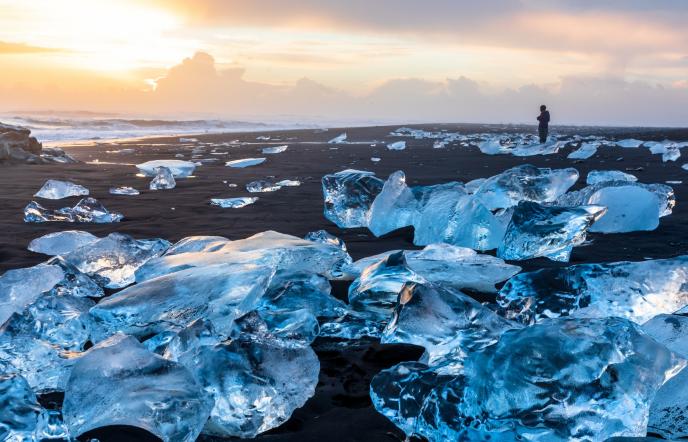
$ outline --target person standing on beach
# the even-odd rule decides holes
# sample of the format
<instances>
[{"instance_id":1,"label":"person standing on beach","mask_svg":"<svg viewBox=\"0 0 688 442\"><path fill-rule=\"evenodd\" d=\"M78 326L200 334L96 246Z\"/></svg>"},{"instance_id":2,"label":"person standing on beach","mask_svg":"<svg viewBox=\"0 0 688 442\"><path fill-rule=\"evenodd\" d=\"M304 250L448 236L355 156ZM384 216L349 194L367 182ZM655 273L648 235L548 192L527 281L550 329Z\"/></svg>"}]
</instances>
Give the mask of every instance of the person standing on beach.
<instances>
[{"instance_id":1,"label":"person standing on beach","mask_svg":"<svg viewBox=\"0 0 688 442\"><path fill-rule=\"evenodd\" d=\"M550 114L545 105L540 105L540 115L536 118L539 122L538 132L539 132L540 143L543 144L547 141L548 133L548 126L550 119Z\"/></svg>"}]
</instances>

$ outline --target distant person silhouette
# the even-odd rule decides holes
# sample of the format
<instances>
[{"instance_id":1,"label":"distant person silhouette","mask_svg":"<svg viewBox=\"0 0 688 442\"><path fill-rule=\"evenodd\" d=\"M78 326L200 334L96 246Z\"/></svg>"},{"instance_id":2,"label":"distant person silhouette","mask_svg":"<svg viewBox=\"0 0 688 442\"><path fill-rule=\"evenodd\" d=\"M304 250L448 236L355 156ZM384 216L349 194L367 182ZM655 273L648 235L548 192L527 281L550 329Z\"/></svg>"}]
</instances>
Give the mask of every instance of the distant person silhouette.
<instances>
[{"instance_id":1,"label":"distant person silhouette","mask_svg":"<svg viewBox=\"0 0 688 442\"><path fill-rule=\"evenodd\" d=\"M543 144L547 141L548 133L548 125L550 121L550 114L545 105L540 105L540 115L536 118L539 122L538 131L539 133L540 143Z\"/></svg>"}]
</instances>

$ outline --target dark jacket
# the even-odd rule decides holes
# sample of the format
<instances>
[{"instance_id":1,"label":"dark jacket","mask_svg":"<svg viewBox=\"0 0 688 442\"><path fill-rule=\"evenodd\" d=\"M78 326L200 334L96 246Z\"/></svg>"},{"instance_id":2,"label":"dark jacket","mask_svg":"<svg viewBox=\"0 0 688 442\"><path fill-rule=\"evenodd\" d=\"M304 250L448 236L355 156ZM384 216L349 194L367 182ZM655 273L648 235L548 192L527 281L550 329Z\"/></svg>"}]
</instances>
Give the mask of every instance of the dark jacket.
<instances>
[{"instance_id":1,"label":"dark jacket","mask_svg":"<svg viewBox=\"0 0 688 442\"><path fill-rule=\"evenodd\" d=\"M539 128L543 129L547 129L548 128L548 124L550 120L550 115L549 111L545 110L546 111L541 112L537 119L539 122Z\"/></svg>"}]
</instances>

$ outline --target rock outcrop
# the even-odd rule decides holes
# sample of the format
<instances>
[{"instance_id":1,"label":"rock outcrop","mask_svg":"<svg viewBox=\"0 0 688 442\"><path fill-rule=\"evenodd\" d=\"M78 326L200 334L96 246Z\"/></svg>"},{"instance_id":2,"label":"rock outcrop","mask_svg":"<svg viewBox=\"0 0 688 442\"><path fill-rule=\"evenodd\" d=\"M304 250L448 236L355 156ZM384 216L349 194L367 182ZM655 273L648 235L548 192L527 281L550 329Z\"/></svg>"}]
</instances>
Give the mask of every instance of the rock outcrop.
<instances>
[{"instance_id":1,"label":"rock outcrop","mask_svg":"<svg viewBox=\"0 0 688 442\"><path fill-rule=\"evenodd\" d=\"M76 161L59 148L43 148L42 144L34 137L30 137L30 130L26 128L0 123L0 164L7 163L21 163L30 164L53 163L72 163Z\"/></svg>"}]
</instances>

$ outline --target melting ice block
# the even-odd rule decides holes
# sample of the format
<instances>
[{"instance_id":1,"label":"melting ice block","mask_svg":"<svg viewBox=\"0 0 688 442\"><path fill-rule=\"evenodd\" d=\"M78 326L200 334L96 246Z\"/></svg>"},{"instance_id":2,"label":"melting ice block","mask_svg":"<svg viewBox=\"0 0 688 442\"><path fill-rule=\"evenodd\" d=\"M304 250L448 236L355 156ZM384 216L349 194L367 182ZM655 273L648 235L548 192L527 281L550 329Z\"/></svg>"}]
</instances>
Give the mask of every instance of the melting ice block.
<instances>
[{"instance_id":1,"label":"melting ice block","mask_svg":"<svg viewBox=\"0 0 688 442\"><path fill-rule=\"evenodd\" d=\"M241 208L252 204L258 201L259 197L238 197L234 198L211 198L211 205L218 206L222 208Z\"/></svg>"},{"instance_id":2,"label":"melting ice block","mask_svg":"<svg viewBox=\"0 0 688 442\"><path fill-rule=\"evenodd\" d=\"M600 146L600 142L583 142L578 149L570 153L567 157L569 159L587 159L593 156L597 151Z\"/></svg>"},{"instance_id":3,"label":"melting ice block","mask_svg":"<svg viewBox=\"0 0 688 442\"><path fill-rule=\"evenodd\" d=\"M63 410L64 419L72 436L78 436L90 430L111 425L129 425L147 430L167 442L194 442L200 433L209 415L212 404L205 395L201 387L187 369L178 363L165 359L150 352L134 338L119 335L88 351L74 366L65 391Z\"/></svg>"},{"instance_id":4,"label":"melting ice block","mask_svg":"<svg viewBox=\"0 0 688 442\"><path fill-rule=\"evenodd\" d=\"M371 397L375 408L408 434L425 436L430 442L452 440L475 441L495 440L514 442L521 440L574 441L604 440L612 436L642 436L646 434L649 407L656 391L685 365L686 361L638 330L637 326L623 318L579 319L567 318L547 321L530 327L505 331L496 343L469 353L463 362L462 373L442 374L441 367L416 363L404 363L379 373L371 382Z\"/></svg>"},{"instance_id":5,"label":"melting ice block","mask_svg":"<svg viewBox=\"0 0 688 442\"><path fill-rule=\"evenodd\" d=\"M614 316L626 318L640 324L659 314L675 312L688 304L688 257L681 256L676 258L635 262L620 262L600 264L584 264L567 267L546 269L516 275L508 281L500 291L497 301L505 317L527 324L531 324L551 317L568 316L601 318Z\"/></svg>"},{"instance_id":6,"label":"melting ice block","mask_svg":"<svg viewBox=\"0 0 688 442\"><path fill-rule=\"evenodd\" d=\"M192 175L196 167L195 163L189 161L177 160L155 160L136 165L142 174L148 177L155 177L158 173L158 168L163 167L168 168L175 178L183 178Z\"/></svg>"},{"instance_id":7,"label":"melting ice block","mask_svg":"<svg viewBox=\"0 0 688 442\"><path fill-rule=\"evenodd\" d=\"M593 223L605 214L606 208L601 205L594 205L571 207L545 206L533 202L523 201L516 207L501 244L498 249L497 256L509 260L524 260L539 257L545 257L557 261L568 261L573 247L583 243L588 230Z\"/></svg>"},{"instance_id":8,"label":"melting ice block","mask_svg":"<svg viewBox=\"0 0 688 442\"><path fill-rule=\"evenodd\" d=\"M138 195L141 193L139 191L132 187L126 186L123 186L119 187L113 187L109 189L109 193L115 195L124 195L133 196Z\"/></svg>"},{"instance_id":9,"label":"melting ice block","mask_svg":"<svg viewBox=\"0 0 688 442\"><path fill-rule=\"evenodd\" d=\"M382 190L384 182L375 176L373 172L348 169L332 174L322 177L322 186L324 197L324 216L341 228L368 227L370 209L375 198Z\"/></svg>"},{"instance_id":10,"label":"melting ice block","mask_svg":"<svg viewBox=\"0 0 688 442\"><path fill-rule=\"evenodd\" d=\"M45 208L33 200L24 208L24 221L37 223L48 222L70 222L107 223L118 222L123 219L123 215L115 212L108 211L100 202L93 198L88 197L81 200L77 205L72 208L67 207L56 210L50 210Z\"/></svg>"},{"instance_id":11,"label":"melting ice block","mask_svg":"<svg viewBox=\"0 0 688 442\"><path fill-rule=\"evenodd\" d=\"M243 168L261 164L267 159L265 158L247 158L245 159L234 160L226 162L226 166L234 168Z\"/></svg>"},{"instance_id":12,"label":"melting ice block","mask_svg":"<svg viewBox=\"0 0 688 442\"><path fill-rule=\"evenodd\" d=\"M46 181L44 185L41 188L34 196L46 199L53 199L53 200L76 196L84 196L89 195L89 190L83 186L67 181L53 180L51 179Z\"/></svg>"},{"instance_id":13,"label":"melting ice block","mask_svg":"<svg viewBox=\"0 0 688 442\"><path fill-rule=\"evenodd\" d=\"M391 143L390 143L386 146L388 150L404 150L406 147L406 142L404 141L399 141Z\"/></svg>"},{"instance_id":14,"label":"melting ice block","mask_svg":"<svg viewBox=\"0 0 688 442\"><path fill-rule=\"evenodd\" d=\"M0 403L2 406L0 409L0 439L9 442L33 441L38 418L41 408L34 393L26 381L19 374L5 372L0 375Z\"/></svg>"},{"instance_id":15,"label":"melting ice block","mask_svg":"<svg viewBox=\"0 0 688 442\"><path fill-rule=\"evenodd\" d=\"M149 185L149 190L163 190L172 189L176 186L176 182L172 172L168 167L160 166L155 169L156 173L155 177L151 181Z\"/></svg>"},{"instance_id":16,"label":"melting ice block","mask_svg":"<svg viewBox=\"0 0 688 442\"><path fill-rule=\"evenodd\" d=\"M515 167L487 179L482 183L475 193L487 208L491 210L516 206L520 201L547 202L552 202L567 191L577 180L579 176L578 172L574 168L558 169L540 168L530 165L524 165Z\"/></svg>"},{"instance_id":17,"label":"melting ice block","mask_svg":"<svg viewBox=\"0 0 688 442\"><path fill-rule=\"evenodd\" d=\"M42 236L31 241L28 247L28 250L38 253L54 256L68 253L85 245L90 244L100 239L92 234L87 232L75 230L64 231L51 233Z\"/></svg>"},{"instance_id":18,"label":"melting ice block","mask_svg":"<svg viewBox=\"0 0 688 442\"><path fill-rule=\"evenodd\" d=\"M347 133L343 133L327 142L329 143L327 144L338 144L345 143L347 139Z\"/></svg>"},{"instance_id":19,"label":"melting ice block","mask_svg":"<svg viewBox=\"0 0 688 442\"><path fill-rule=\"evenodd\" d=\"M623 181L636 182L638 178L633 175L617 170L592 170L587 174L586 182L588 185L592 185L604 182L615 181Z\"/></svg>"},{"instance_id":20,"label":"melting ice block","mask_svg":"<svg viewBox=\"0 0 688 442\"><path fill-rule=\"evenodd\" d=\"M122 288L134 282L134 272L149 260L163 254L170 246L169 242L160 238L154 239L136 240L128 235L117 233L112 233L106 237L65 255L64 258L65 262L75 267L80 271L92 277L104 287L111 288Z\"/></svg>"},{"instance_id":21,"label":"melting ice block","mask_svg":"<svg viewBox=\"0 0 688 442\"><path fill-rule=\"evenodd\" d=\"M258 180L250 182L246 186L246 190L251 193L272 192L279 190L281 186L272 182L265 180Z\"/></svg>"},{"instance_id":22,"label":"melting ice block","mask_svg":"<svg viewBox=\"0 0 688 442\"><path fill-rule=\"evenodd\" d=\"M278 154L284 152L288 149L288 145L283 145L281 146L267 147L262 149L262 153L265 154Z\"/></svg>"}]
</instances>

